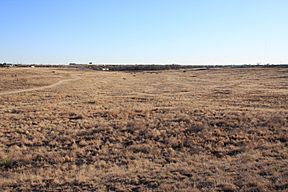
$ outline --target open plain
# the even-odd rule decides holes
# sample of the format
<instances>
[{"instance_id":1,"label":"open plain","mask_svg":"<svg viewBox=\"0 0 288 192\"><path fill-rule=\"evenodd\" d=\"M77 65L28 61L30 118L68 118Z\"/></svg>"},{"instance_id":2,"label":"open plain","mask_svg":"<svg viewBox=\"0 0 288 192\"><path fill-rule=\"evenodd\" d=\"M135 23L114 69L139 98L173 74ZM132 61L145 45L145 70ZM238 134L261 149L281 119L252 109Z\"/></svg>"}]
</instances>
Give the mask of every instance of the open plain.
<instances>
[{"instance_id":1,"label":"open plain","mask_svg":"<svg viewBox=\"0 0 288 192\"><path fill-rule=\"evenodd\" d=\"M107 72L87 70L52 68L0 68L0 191L227 191L288 191L288 68L280 67L258 68L231 68L193 69L146 72Z\"/></svg>"}]
</instances>

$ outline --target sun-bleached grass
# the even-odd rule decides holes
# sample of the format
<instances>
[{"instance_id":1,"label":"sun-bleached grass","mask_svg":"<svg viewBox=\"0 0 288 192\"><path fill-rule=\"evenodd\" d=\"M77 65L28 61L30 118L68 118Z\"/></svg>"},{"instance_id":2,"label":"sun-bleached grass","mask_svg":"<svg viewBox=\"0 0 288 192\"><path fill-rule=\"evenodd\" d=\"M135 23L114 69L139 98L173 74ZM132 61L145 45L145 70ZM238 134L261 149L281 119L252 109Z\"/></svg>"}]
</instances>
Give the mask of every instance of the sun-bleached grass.
<instances>
[{"instance_id":1,"label":"sun-bleached grass","mask_svg":"<svg viewBox=\"0 0 288 192\"><path fill-rule=\"evenodd\" d=\"M14 69L0 69L0 78L5 79L5 87L0 82L2 90L16 90L23 87L10 74L20 74L28 88L50 84L62 79L81 76L79 80L66 83L50 89L0 96L0 165L1 173L0 190L49 191L83 191L87 190L112 191L283 191L287 189L288 160L287 139L288 105L287 68L263 68L191 70L160 71L156 73L101 72L91 71L48 69ZM37 86L33 79L37 78Z\"/></svg>"}]
</instances>

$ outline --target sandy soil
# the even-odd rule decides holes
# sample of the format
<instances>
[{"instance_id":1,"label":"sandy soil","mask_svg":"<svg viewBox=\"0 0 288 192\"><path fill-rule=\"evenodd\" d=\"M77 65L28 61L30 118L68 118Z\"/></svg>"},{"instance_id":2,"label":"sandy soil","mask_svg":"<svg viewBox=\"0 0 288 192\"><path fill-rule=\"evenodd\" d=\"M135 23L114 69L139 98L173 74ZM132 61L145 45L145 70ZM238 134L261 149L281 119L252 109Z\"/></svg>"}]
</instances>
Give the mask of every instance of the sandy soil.
<instances>
[{"instance_id":1,"label":"sandy soil","mask_svg":"<svg viewBox=\"0 0 288 192\"><path fill-rule=\"evenodd\" d=\"M288 187L288 68L275 68L188 70L131 73L125 72L105 72L41 68L11 69L0 69L0 191L227 191L287 191Z\"/></svg>"}]
</instances>

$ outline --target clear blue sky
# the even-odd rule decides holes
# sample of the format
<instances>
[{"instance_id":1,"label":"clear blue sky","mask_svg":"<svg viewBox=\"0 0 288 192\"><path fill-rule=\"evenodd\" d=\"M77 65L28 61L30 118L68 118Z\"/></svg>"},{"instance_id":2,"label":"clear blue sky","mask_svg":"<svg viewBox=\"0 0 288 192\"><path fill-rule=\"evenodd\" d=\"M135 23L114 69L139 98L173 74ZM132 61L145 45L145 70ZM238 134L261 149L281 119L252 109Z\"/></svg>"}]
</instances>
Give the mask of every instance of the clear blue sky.
<instances>
[{"instance_id":1,"label":"clear blue sky","mask_svg":"<svg viewBox=\"0 0 288 192\"><path fill-rule=\"evenodd\" d=\"M249 63L254 64L258 62L265 63L288 63L288 0L0 0L0 62L27 63L38 63L65 64L70 62L85 63L91 62L96 63L167 63L190 64L238 64Z\"/></svg>"}]
</instances>

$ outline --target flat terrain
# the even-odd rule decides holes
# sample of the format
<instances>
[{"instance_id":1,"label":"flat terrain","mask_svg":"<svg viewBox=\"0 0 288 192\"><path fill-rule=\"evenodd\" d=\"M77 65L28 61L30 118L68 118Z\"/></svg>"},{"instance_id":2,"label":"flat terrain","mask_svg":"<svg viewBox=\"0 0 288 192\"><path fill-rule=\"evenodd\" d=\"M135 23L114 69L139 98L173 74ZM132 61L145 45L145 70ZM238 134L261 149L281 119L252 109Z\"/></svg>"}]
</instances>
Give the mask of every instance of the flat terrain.
<instances>
[{"instance_id":1,"label":"flat terrain","mask_svg":"<svg viewBox=\"0 0 288 192\"><path fill-rule=\"evenodd\" d=\"M243 69L225 68L202 70L193 69L150 72L104 72L85 70L46 68L0 68L0 191L227 191L288 191L288 68L247 68Z\"/></svg>"}]
</instances>

